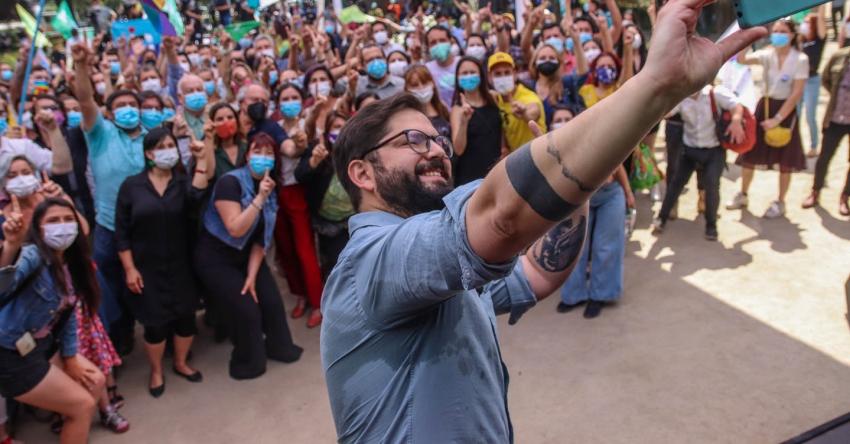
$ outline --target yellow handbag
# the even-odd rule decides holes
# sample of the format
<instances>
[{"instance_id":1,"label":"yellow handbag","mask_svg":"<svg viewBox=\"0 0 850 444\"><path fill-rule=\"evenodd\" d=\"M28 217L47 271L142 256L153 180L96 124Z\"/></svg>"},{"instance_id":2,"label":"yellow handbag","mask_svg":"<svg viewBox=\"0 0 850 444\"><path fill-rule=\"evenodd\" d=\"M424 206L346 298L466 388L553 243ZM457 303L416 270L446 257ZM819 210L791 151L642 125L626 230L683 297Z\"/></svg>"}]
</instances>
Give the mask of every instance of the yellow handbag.
<instances>
[{"instance_id":1,"label":"yellow handbag","mask_svg":"<svg viewBox=\"0 0 850 444\"><path fill-rule=\"evenodd\" d=\"M773 128L765 131L764 139L767 145L774 148L783 148L791 142L792 136L796 123L796 116L790 128L779 126ZM767 92L768 82L765 72L765 92L764 96L765 106L765 116L770 116L769 100Z\"/></svg>"}]
</instances>

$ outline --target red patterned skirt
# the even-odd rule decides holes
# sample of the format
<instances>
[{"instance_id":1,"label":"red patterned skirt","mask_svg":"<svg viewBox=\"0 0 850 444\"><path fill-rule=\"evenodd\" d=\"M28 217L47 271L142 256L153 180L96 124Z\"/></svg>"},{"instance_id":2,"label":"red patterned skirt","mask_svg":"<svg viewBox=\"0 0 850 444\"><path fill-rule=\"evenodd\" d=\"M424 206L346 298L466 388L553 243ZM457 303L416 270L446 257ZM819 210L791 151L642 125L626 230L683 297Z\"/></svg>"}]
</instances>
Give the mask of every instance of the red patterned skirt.
<instances>
[{"instance_id":1,"label":"red patterned skirt","mask_svg":"<svg viewBox=\"0 0 850 444\"><path fill-rule=\"evenodd\" d=\"M118 366L122 364L120 357L115 350L104 327L96 312L90 314L78 304L76 310L77 323L78 345L79 353L93 363L106 375L111 374L113 367Z\"/></svg>"}]
</instances>

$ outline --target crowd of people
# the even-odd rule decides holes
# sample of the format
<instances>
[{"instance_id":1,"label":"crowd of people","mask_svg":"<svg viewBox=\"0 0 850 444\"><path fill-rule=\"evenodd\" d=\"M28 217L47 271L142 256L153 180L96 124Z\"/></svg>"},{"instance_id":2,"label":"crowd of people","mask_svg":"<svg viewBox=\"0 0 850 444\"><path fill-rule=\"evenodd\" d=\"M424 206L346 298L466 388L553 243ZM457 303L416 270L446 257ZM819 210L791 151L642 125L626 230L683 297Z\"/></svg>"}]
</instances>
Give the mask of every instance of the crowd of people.
<instances>
[{"instance_id":1,"label":"crowd of people","mask_svg":"<svg viewBox=\"0 0 850 444\"><path fill-rule=\"evenodd\" d=\"M352 117L368 115L389 99L422 111L437 134L407 129L363 152L360 158L396 139L424 156L437 143L451 160L449 173L430 163L415 167L418 177L449 176L456 187L484 178L500 160L606 100L646 66L657 7L647 8L649 27L640 27L639 11L621 10L615 0L568 1L562 14L553 13L547 1L526 9L522 18L488 5L476 10L462 2L422 5L417 2L373 5L370 20L343 22L334 12L273 5L260 11L252 1L217 0L206 11L193 1L181 1L186 31L153 44L142 35L112 36L112 21L145 17L137 0L125 0L117 12L94 0L88 15L96 32L92 39L75 30L67 43L57 36L47 59L28 68L30 41L23 41L16 65L0 63L0 202L2 230L0 265L0 409L14 401L57 413L53 426L63 442L85 442L95 408L103 425L118 434L129 430L115 371L134 348L137 323L149 366L148 392L157 399L167 391L163 358L171 356L173 374L196 384L204 381L201 370L189 364L199 309L218 342L232 342L228 374L236 380L261 377L269 361L297 362L303 350L293 342L275 273L279 273L298 300L288 315L312 328L322 325L323 289L349 240L349 220L362 205L362 195L352 192L352 181L367 181L368 172L335 161L340 134ZM803 207L816 206L830 161L850 127L850 19L846 19L836 35L842 48L821 64L828 31L824 6L796 20L784 19L772 24L769 42L757 51L746 50L728 62L715 82L678 104L664 120L667 169L662 173L654 154L660 121L589 198L586 240L561 291L560 313L585 304L584 317L593 318L622 296L626 228L640 191L668 185L652 228L659 235L677 214L677 199L696 171L707 240L716 240L721 176L728 160L724 143L739 144L754 136L752 147L734 160L742 169L741 190L725 208L745 209L755 168L779 168L779 193L763 217L783 217L791 174L807 168L800 123L807 123L809 156L817 156L813 188ZM385 202L404 202L415 209L430 209L432 195L402 195L417 188L395 176ZM755 104L745 101L749 64L764 67L763 98ZM814 114L822 86L830 97L822 126ZM256 20L258 28L237 36L223 25ZM840 214L849 216L850 170L839 203ZM0 414L0 444L11 442ZM731 116L727 125L717 125L723 112ZM417 214L398 204L397 214ZM619 122L599 122L615 131Z\"/></svg>"}]
</instances>

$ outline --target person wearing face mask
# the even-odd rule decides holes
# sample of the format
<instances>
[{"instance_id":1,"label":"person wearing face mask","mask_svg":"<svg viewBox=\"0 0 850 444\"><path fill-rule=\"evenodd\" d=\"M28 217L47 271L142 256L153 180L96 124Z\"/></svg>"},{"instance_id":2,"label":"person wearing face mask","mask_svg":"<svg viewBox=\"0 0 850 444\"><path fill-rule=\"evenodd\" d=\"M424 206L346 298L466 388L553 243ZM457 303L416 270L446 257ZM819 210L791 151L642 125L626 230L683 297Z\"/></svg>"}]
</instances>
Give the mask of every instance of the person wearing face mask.
<instances>
[{"instance_id":1,"label":"person wearing face mask","mask_svg":"<svg viewBox=\"0 0 850 444\"><path fill-rule=\"evenodd\" d=\"M405 89L405 84L404 79L393 74L389 74L387 61L380 47L372 44L367 44L360 50L360 59L365 67L366 75L360 75L355 85L351 85L350 81L348 77L344 77L340 79L340 83L349 82L348 88L355 87L352 96L355 97L366 92L373 92L383 99L393 96L401 92Z\"/></svg>"},{"instance_id":2,"label":"person wearing face mask","mask_svg":"<svg viewBox=\"0 0 850 444\"><path fill-rule=\"evenodd\" d=\"M279 155L278 144L269 136L260 132L251 140L247 154L247 164L228 173L217 181L212 193L211 202L202 215L203 228L195 253L195 271L227 314L234 348L230 358L229 375L236 380L257 378L265 372L267 359L290 363L300 359L302 349L293 343L287 323L283 302L273 278L264 260L265 252L271 244L277 213L276 183L272 178Z\"/></svg>"},{"instance_id":3,"label":"person wearing face mask","mask_svg":"<svg viewBox=\"0 0 850 444\"><path fill-rule=\"evenodd\" d=\"M3 277L0 289L0 323L3 327L0 337L0 393L3 397L60 414L63 418L60 434L60 442L87 442L96 402L104 391L105 376L94 364L83 356L77 333L77 319L73 311L80 304L84 310L95 314L101 299L86 239L73 206L64 199L50 198L38 205L32 213L32 222L26 225L14 199L3 223L3 245L0 261ZM50 359L58 348L59 359Z\"/></svg>"},{"instance_id":4,"label":"person wearing face mask","mask_svg":"<svg viewBox=\"0 0 850 444\"><path fill-rule=\"evenodd\" d=\"M145 172L126 178L118 193L116 208L116 244L124 271L127 286L134 295L129 300L135 317L144 326L144 346L151 370L148 388L151 396L160 397L165 389L165 379L162 367L162 357L165 350L165 341L173 332L174 354L173 372L191 382L201 382L202 374L188 365L186 361L196 331L195 314L198 303L191 267L189 222L190 214L196 212L208 183L205 156L211 155L202 142L195 141L190 149L197 165L191 178L186 173L181 162L176 139L165 127L155 127L144 137Z\"/></svg>"},{"instance_id":5,"label":"person wearing face mask","mask_svg":"<svg viewBox=\"0 0 850 444\"><path fill-rule=\"evenodd\" d=\"M305 125L305 130L310 141L315 141L322 134L324 129L322 126L328 113L334 109L337 105L338 97L333 93L332 78L332 73L326 67L319 65L307 71L304 77L304 83L308 98L306 102L307 107ZM348 80L348 93L351 94L353 82L359 82L359 76L356 72L352 71Z\"/></svg>"},{"instance_id":6,"label":"person wearing face mask","mask_svg":"<svg viewBox=\"0 0 850 444\"><path fill-rule=\"evenodd\" d=\"M818 72L826 44L827 30L825 5L820 5L815 13L808 14L800 26L799 32L802 50L809 59L809 74L804 91L803 98L798 113L805 107L807 125L810 136L810 143L807 157L817 157L820 131L817 120L817 108L819 101L821 86L821 77Z\"/></svg>"},{"instance_id":7,"label":"person wearing face mask","mask_svg":"<svg viewBox=\"0 0 850 444\"><path fill-rule=\"evenodd\" d=\"M750 65L761 65L764 71L765 82L764 99L759 101L754 117L758 122L755 147L750 151L738 156L735 163L742 167L741 191L725 206L730 210L747 208L748 204L748 193L756 167L779 168L779 183L777 199L772 202L762 216L769 219L782 217L785 213L785 197L790 186L791 174L806 169L806 159L803 151L796 109L802 97L810 71L808 56L796 49L797 41L796 24L791 20L779 20L772 25L771 46L749 54L742 52L736 57L739 63ZM790 138L786 141L773 141L774 145L786 142L784 146L770 146L766 140L766 132L779 127L786 128L790 133Z\"/></svg>"},{"instance_id":8,"label":"person wearing face mask","mask_svg":"<svg viewBox=\"0 0 850 444\"><path fill-rule=\"evenodd\" d=\"M439 134L446 137L451 138L451 125L449 121L450 115L447 108L443 104L438 96L434 81L428 69L421 65L415 65L408 70L405 76L405 91L414 95L422 103L424 111Z\"/></svg>"},{"instance_id":9,"label":"person wearing face mask","mask_svg":"<svg viewBox=\"0 0 850 444\"><path fill-rule=\"evenodd\" d=\"M534 134L529 126L528 121L536 121L541 130L546 131L545 113L542 102L536 94L522 84L517 82L514 62L511 56L503 52L497 52L488 59L488 69L492 86L497 93L496 102L503 115L502 129L509 151L515 150L534 138Z\"/></svg>"},{"instance_id":10,"label":"person wearing face mask","mask_svg":"<svg viewBox=\"0 0 850 444\"><path fill-rule=\"evenodd\" d=\"M459 61L456 77L455 94L451 111L451 124L455 157L453 161L453 171L455 183L461 185L484 177L493 165L497 163L503 151L502 121L499 109L488 89L487 71L483 69L482 64L477 58L466 56Z\"/></svg>"},{"instance_id":11,"label":"person wearing face mask","mask_svg":"<svg viewBox=\"0 0 850 444\"><path fill-rule=\"evenodd\" d=\"M264 133L272 137L279 148L283 149L283 142L289 138L285 130L278 125L273 119L269 118L269 110L268 105L270 100L269 91L261 85L253 84L241 90L239 99L240 121L243 128L248 128L246 133L249 141L255 134Z\"/></svg>"},{"instance_id":12,"label":"person wearing face mask","mask_svg":"<svg viewBox=\"0 0 850 444\"><path fill-rule=\"evenodd\" d=\"M160 95L150 91L143 91L139 96L142 102L141 104L140 119L142 126L148 130L161 125L165 121L163 111L164 107L164 103Z\"/></svg>"},{"instance_id":13,"label":"person wearing face mask","mask_svg":"<svg viewBox=\"0 0 850 444\"><path fill-rule=\"evenodd\" d=\"M530 85L542 100L546 117L547 124L551 122L554 106L559 104L569 106L584 106L583 99L578 93L581 86L586 82L588 71L588 65L579 46L576 55L578 62L577 74L563 74L562 67L557 49L546 43L538 47L531 57L530 73L533 81Z\"/></svg>"},{"instance_id":14,"label":"person wearing face mask","mask_svg":"<svg viewBox=\"0 0 850 444\"><path fill-rule=\"evenodd\" d=\"M94 249L93 256L108 288L105 294L102 318L109 331L112 341L119 353L126 354L133 348L133 320L125 300L123 273L114 241L114 226L115 204L120 184L128 177L142 171L144 167L144 157L142 153L142 142L147 130L141 125L140 112L141 100L136 92L128 90L117 90L106 99L106 119L95 102L89 76L89 64L85 62L92 56L92 50L82 43L72 47L76 82L75 90L83 115L82 128L89 150L90 169L95 187L94 197L96 212L94 234Z\"/></svg>"},{"instance_id":15,"label":"person wearing face mask","mask_svg":"<svg viewBox=\"0 0 850 444\"><path fill-rule=\"evenodd\" d=\"M429 29L425 34L425 38L428 48L428 52L430 59L425 65L430 72L439 92L439 97L446 107L450 106L453 93L454 93L454 76L459 58L451 55L451 36L447 29L437 25Z\"/></svg>"},{"instance_id":16,"label":"person wearing face mask","mask_svg":"<svg viewBox=\"0 0 850 444\"><path fill-rule=\"evenodd\" d=\"M33 141L38 145L49 149L53 154L49 173L58 175L70 173L72 166L72 161L67 139L66 115L61 102L54 96L41 94L33 98L33 116L35 135Z\"/></svg>"},{"instance_id":17,"label":"person wearing face mask","mask_svg":"<svg viewBox=\"0 0 850 444\"><path fill-rule=\"evenodd\" d=\"M140 83L140 88L142 92L149 91L158 94L164 93L164 86L159 76L159 72L154 66L144 65L139 75Z\"/></svg>"},{"instance_id":18,"label":"person wearing face mask","mask_svg":"<svg viewBox=\"0 0 850 444\"><path fill-rule=\"evenodd\" d=\"M465 55L476 59L483 63L486 60L488 51L484 37L479 34L472 34L467 37L467 45L465 49Z\"/></svg>"},{"instance_id":19,"label":"person wearing face mask","mask_svg":"<svg viewBox=\"0 0 850 444\"><path fill-rule=\"evenodd\" d=\"M243 163L247 146L242 133L238 129L238 113L228 104L221 102L210 107L208 117L209 134L204 138L204 143L208 146L208 150L212 150L213 154L207 158L213 162L207 165L207 174L210 181L215 182L225 174L235 169Z\"/></svg>"},{"instance_id":20,"label":"person wearing face mask","mask_svg":"<svg viewBox=\"0 0 850 444\"><path fill-rule=\"evenodd\" d=\"M208 97L205 90L203 80L195 74L186 74L179 80L178 87L179 92L178 96L183 108L182 117L193 133L195 139L201 140L204 136L204 115L206 107L208 103Z\"/></svg>"},{"instance_id":21,"label":"person wearing face mask","mask_svg":"<svg viewBox=\"0 0 850 444\"><path fill-rule=\"evenodd\" d=\"M375 21L370 25L372 37L376 45L381 49L384 54L388 54L394 51L402 51L403 49L401 46L391 40L392 38L391 30L388 28L386 23L382 21Z\"/></svg>"},{"instance_id":22,"label":"person wearing face mask","mask_svg":"<svg viewBox=\"0 0 850 444\"><path fill-rule=\"evenodd\" d=\"M387 58L389 71L392 75L403 78L405 73L411 62L411 58L405 51L401 50L402 51L394 51L390 53Z\"/></svg>"},{"instance_id":23,"label":"person wearing face mask","mask_svg":"<svg viewBox=\"0 0 850 444\"><path fill-rule=\"evenodd\" d=\"M350 198L343 188L335 171L331 156L333 145L346 121L346 117L339 113L333 112L328 115L325 127L330 129L322 136L322 141L309 147L301 157L294 176L306 188L306 199L310 212L313 228L318 237L318 244L323 280L327 278L336 263L340 253L348 241L347 219L354 213Z\"/></svg>"}]
</instances>

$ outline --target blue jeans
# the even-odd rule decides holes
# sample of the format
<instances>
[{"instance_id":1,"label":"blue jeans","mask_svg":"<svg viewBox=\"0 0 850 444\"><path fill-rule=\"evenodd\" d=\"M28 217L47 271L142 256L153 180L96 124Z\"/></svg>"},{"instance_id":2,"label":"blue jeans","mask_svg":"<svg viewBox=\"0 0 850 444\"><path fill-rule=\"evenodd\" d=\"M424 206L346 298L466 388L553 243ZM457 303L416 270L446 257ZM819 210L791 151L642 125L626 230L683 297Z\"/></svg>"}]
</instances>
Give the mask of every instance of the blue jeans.
<instances>
[{"instance_id":1,"label":"blue jeans","mask_svg":"<svg viewBox=\"0 0 850 444\"><path fill-rule=\"evenodd\" d=\"M805 106L805 115L810 135L810 149L818 149L820 131L818 129L818 125L816 113L820 94L821 84L821 78L818 74L807 80L804 91L803 100L798 106L798 115L802 115L802 107Z\"/></svg>"},{"instance_id":2,"label":"blue jeans","mask_svg":"<svg viewBox=\"0 0 850 444\"><path fill-rule=\"evenodd\" d=\"M623 266L625 246L625 217L626 205L624 192L619 183L613 182L602 187L591 197L588 221L589 232L581 256L573 271L562 288L561 295L563 303L572 305L587 300L611 302L620 298L623 287ZM591 264L591 272L587 273L588 262Z\"/></svg>"},{"instance_id":3,"label":"blue jeans","mask_svg":"<svg viewBox=\"0 0 850 444\"><path fill-rule=\"evenodd\" d=\"M113 335L112 327L127 314L120 298L124 290L124 284L123 270L118 257L114 237L114 232L96 223L94 233L93 258L98 268L98 282L104 289L101 295L101 301L99 311L99 315L106 329Z\"/></svg>"}]
</instances>

